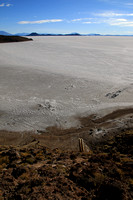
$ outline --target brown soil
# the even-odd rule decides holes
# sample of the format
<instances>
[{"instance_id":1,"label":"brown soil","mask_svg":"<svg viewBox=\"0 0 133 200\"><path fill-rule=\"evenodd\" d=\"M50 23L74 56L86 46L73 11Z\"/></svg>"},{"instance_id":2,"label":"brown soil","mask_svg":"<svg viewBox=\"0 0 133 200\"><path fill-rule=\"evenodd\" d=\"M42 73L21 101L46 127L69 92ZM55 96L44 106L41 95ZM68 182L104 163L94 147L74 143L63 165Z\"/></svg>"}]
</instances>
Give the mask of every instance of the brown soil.
<instances>
[{"instance_id":1,"label":"brown soil","mask_svg":"<svg viewBox=\"0 0 133 200\"><path fill-rule=\"evenodd\" d=\"M15 42L19 42L30 41L33 39L19 36L6 36L0 35L0 43L4 43Z\"/></svg>"},{"instance_id":2,"label":"brown soil","mask_svg":"<svg viewBox=\"0 0 133 200\"><path fill-rule=\"evenodd\" d=\"M58 149L51 150L41 145L38 141L34 141L26 145L20 146L5 146L7 145L0 146L0 200L8 199L19 200L17 199L30 200L48 200L52 199L59 200L72 200L70 199L79 200L110 200L114 199L121 200L129 200L133 199L133 131L129 131L121 132L115 136L110 136L106 142L99 142L91 151L82 153L74 151L65 151Z\"/></svg>"},{"instance_id":3,"label":"brown soil","mask_svg":"<svg viewBox=\"0 0 133 200\"><path fill-rule=\"evenodd\" d=\"M133 109L121 109L103 117L92 115L88 117L80 118L81 126L80 128L73 128L64 130L56 127L50 127L45 131L38 131L40 134L30 133L17 133L2 131L0 133L0 199L25 200L48 200L52 199L59 200L110 200L114 199L121 200L129 200L133 199L133 129L132 125L133 119ZM82 138L84 142L88 147L87 151L79 152L78 142L78 138ZM118 123L122 124L120 127Z\"/></svg>"},{"instance_id":4,"label":"brown soil","mask_svg":"<svg viewBox=\"0 0 133 200\"><path fill-rule=\"evenodd\" d=\"M78 127L74 127L67 129L63 129L60 127L49 127L45 130L39 130L38 129L37 134L32 132L22 132L24 133L6 131L2 130L0 132L0 145L22 145L27 144L32 141L35 140L39 141L40 143L41 144L51 149L58 148L62 149L63 150L71 150L78 151L79 149L79 138L82 138L89 147L94 146L97 142L102 141L107 139L108 135L113 135L117 134L117 132L128 130L133 128L133 108L129 108L127 109L121 109L113 112L107 115L101 117L99 116L93 115L86 117L78 118L80 122L80 126Z\"/></svg>"}]
</instances>

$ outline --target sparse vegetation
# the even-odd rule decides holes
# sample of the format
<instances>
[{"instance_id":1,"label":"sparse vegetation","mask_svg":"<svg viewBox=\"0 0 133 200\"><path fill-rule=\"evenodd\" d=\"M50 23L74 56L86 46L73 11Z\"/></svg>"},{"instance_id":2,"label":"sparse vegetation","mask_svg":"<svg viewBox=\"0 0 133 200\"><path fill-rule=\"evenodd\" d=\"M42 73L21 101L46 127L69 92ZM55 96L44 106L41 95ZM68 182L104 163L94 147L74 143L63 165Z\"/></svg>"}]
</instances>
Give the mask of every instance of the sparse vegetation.
<instances>
[{"instance_id":1,"label":"sparse vegetation","mask_svg":"<svg viewBox=\"0 0 133 200\"><path fill-rule=\"evenodd\" d=\"M59 149L51 150L38 143L38 141L32 142L23 146L0 146L1 153L0 154L0 199L61 199L94 200L110 200L114 199L123 200L129 200L133 199L133 153L132 149L133 145L133 130L117 133L117 135L111 136L105 141L98 142L94 148L93 145L90 152L84 152L64 151Z\"/></svg>"}]
</instances>

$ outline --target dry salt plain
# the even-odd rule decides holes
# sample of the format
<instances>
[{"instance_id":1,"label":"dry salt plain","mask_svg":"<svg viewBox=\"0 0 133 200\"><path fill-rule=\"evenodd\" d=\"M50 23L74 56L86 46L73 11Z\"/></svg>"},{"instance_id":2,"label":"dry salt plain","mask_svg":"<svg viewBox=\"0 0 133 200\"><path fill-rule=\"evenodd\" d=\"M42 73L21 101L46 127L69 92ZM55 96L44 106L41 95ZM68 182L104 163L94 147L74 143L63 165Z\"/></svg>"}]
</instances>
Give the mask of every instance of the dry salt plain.
<instances>
[{"instance_id":1,"label":"dry salt plain","mask_svg":"<svg viewBox=\"0 0 133 200\"><path fill-rule=\"evenodd\" d=\"M73 126L80 125L76 116L86 116L95 113L103 115L119 108L124 108L133 107L133 37L95 37L86 36L78 37L56 37L50 36L52 37L32 37L34 41L15 43L6 43L0 44L0 130L25 131L31 131L43 130L49 126L55 125L67 128Z\"/></svg>"}]
</instances>

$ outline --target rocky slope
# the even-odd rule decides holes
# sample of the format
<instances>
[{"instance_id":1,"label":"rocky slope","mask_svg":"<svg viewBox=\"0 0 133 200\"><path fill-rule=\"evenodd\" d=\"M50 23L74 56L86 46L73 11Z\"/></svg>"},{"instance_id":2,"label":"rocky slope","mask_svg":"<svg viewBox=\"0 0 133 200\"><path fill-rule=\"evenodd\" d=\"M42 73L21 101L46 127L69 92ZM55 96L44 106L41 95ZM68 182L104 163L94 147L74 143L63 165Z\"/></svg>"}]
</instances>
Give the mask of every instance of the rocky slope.
<instances>
[{"instance_id":1,"label":"rocky slope","mask_svg":"<svg viewBox=\"0 0 133 200\"><path fill-rule=\"evenodd\" d=\"M114 135L108 135L105 140L91 146L89 152L68 151L57 149L51 150L40 144L39 140L34 140L25 145L20 146L6 145L0 146L0 200L9 199L24 199L41 200L45 199L68 200L72 199L76 200L110 200L114 199L121 200L129 200L133 199L133 130L124 130Z\"/></svg>"}]
</instances>

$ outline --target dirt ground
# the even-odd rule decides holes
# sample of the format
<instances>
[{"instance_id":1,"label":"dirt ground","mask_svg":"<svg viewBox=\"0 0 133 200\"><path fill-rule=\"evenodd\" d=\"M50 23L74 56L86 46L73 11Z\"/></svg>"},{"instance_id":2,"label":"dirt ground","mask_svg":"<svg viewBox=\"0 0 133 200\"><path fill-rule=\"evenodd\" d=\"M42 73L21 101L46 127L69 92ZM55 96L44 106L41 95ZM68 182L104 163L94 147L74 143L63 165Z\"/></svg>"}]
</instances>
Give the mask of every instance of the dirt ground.
<instances>
[{"instance_id":1,"label":"dirt ground","mask_svg":"<svg viewBox=\"0 0 133 200\"><path fill-rule=\"evenodd\" d=\"M133 200L133 129L131 130L120 130L116 133L108 134L105 139L94 144L91 147L87 152L71 151L63 150L56 148L52 150L41 144L45 141L40 139L43 137L37 137L38 140L28 138L23 141L24 145L22 144L22 140L18 140L21 144L21 145L0 145L0 199L3 200L8 199L19 200L54 200L52 199L59 200L110 200L114 199L121 200ZM116 116L116 113L112 114ZM55 131L57 135L57 130L55 130Z\"/></svg>"},{"instance_id":2,"label":"dirt ground","mask_svg":"<svg viewBox=\"0 0 133 200\"><path fill-rule=\"evenodd\" d=\"M83 139L85 144L90 147L96 143L102 140L106 140L106 137L108 137L108 135L115 134L120 131L128 130L133 128L133 108L129 108L127 109L123 109L117 110L111 113L104 116L91 115L87 117L77 118L80 122L80 126L72 128L66 129L65 129L58 127L49 127L45 130L37 130L37 133L31 132L20 132L0 131L0 145L22 145L27 144L32 141L34 140L39 141L39 143L51 149L58 148L62 149L63 150L79 150L79 138Z\"/></svg>"}]
</instances>

